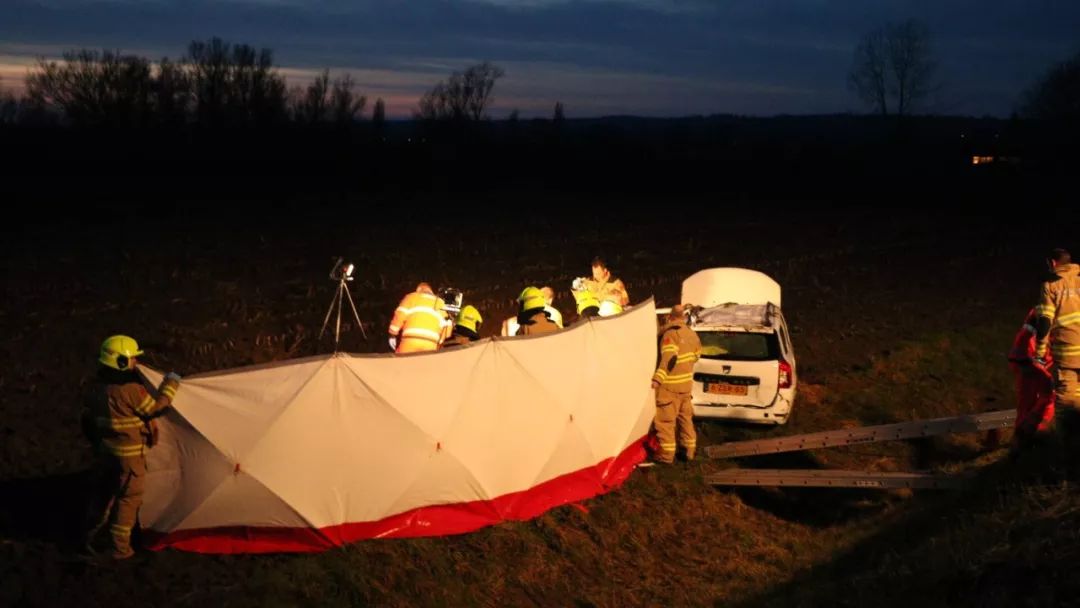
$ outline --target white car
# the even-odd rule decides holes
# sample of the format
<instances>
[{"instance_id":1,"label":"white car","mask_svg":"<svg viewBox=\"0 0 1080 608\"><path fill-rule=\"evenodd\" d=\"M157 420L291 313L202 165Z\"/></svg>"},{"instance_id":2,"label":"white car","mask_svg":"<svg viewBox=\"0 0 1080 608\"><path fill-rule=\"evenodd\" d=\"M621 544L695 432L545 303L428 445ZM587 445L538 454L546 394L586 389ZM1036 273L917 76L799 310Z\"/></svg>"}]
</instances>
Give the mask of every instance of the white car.
<instances>
[{"instance_id":1,"label":"white car","mask_svg":"<svg viewBox=\"0 0 1080 608\"><path fill-rule=\"evenodd\" d=\"M788 327L781 310L781 290L779 284L761 272L740 268L715 268L701 271L684 280L682 288L682 302L695 305L690 316L690 326L698 335L702 344L702 357L695 365L692 393L695 417L729 419L768 425L783 425L788 421L795 400L797 385L796 361Z\"/></svg>"}]
</instances>

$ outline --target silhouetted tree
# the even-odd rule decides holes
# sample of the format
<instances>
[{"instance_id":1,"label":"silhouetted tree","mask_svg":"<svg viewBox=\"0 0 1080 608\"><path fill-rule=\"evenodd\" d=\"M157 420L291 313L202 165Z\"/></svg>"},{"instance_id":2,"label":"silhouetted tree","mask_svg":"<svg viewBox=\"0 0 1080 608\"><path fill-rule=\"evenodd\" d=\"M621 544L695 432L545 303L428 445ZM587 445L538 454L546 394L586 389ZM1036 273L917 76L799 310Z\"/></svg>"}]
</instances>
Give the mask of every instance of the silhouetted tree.
<instances>
[{"instance_id":1,"label":"silhouetted tree","mask_svg":"<svg viewBox=\"0 0 1080 608\"><path fill-rule=\"evenodd\" d=\"M420 99L418 117L428 120L453 120L478 121L485 118L486 112L492 100L492 93L496 81L506 73L500 68L488 62L469 67L463 72L454 72L447 81L438 83Z\"/></svg>"},{"instance_id":2,"label":"silhouetted tree","mask_svg":"<svg viewBox=\"0 0 1080 608\"><path fill-rule=\"evenodd\" d=\"M327 118L329 102L328 97L330 86L329 70L324 70L309 84L307 88L300 93L295 101L294 116L297 121L310 124L320 123Z\"/></svg>"},{"instance_id":3,"label":"silhouetted tree","mask_svg":"<svg viewBox=\"0 0 1080 608\"><path fill-rule=\"evenodd\" d=\"M13 92L4 88L2 82L0 82L0 125L10 125L15 123L18 117L19 109L19 101L16 97Z\"/></svg>"},{"instance_id":4,"label":"silhouetted tree","mask_svg":"<svg viewBox=\"0 0 1080 608\"><path fill-rule=\"evenodd\" d=\"M1080 52L1077 53L1063 62L1056 64L1025 92L1022 104L1022 113L1027 117L1046 120L1080 122Z\"/></svg>"},{"instance_id":5,"label":"silhouetted tree","mask_svg":"<svg viewBox=\"0 0 1080 608\"><path fill-rule=\"evenodd\" d=\"M366 96L354 93L355 83L349 73L334 80L331 94L330 105L334 121L341 125L349 124L362 118L362 114L367 100Z\"/></svg>"},{"instance_id":6,"label":"silhouetted tree","mask_svg":"<svg viewBox=\"0 0 1080 608\"><path fill-rule=\"evenodd\" d=\"M918 20L910 19L901 23L888 25L874 30L865 36L855 49L853 61L848 77L849 86L862 100L876 112L884 116L892 112L901 116L909 114L927 99L937 86L935 80L936 65L931 47L931 38L928 28Z\"/></svg>"},{"instance_id":7,"label":"silhouetted tree","mask_svg":"<svg viewBox=\"0 0 1080 608\"><path fill-rule=\"evenodd\" d=\"M188 119L192 99L191 82L186 65L182 62L174 62L165 57L159 63L156 77L153 82L156 121L161 124L178 126L185 124Z\"/></svg>"},{"instance_id":8,"label":"silhouetted tree","mask_svg":"<svg viewBox=\"0 0 1080 608\"><path fill-rule=\"evenodd\" d=\"M154 85L149 61L144 58L106 50L100 53L89 50L64 52L62 62L38 60L37 71L29 73L26 79L27 95L37 106L56 108L75 125L137 126L146 124L151 116L153 108Z\"/></svg>"},{"instance_id":9,"label":"silhouetted tree","mask_svg":"<svg viewBox=\"0 0 1080 608\"><path fill-rule=\"evenodd\" d=\"M246 44L232 45L216 37L207 42L193 41L189 46L187 60L189 64L196 116L200 123L209 126L242 125L264 125L280 121L287 116L287 98L284 78L274 68L271 49L257 50Z\"/></svg>"},{"instance_id":10,"label":"silhouetted tree","mask_svg":"<svg viewBox=\"0 0 1080 608\"><path fill-rule=\"evenodd\" d=\"M382 126L385 121L385 102L380 98L377 99L374 105L372 120L377 126Z\"/></svg>"},{"instance_id":11,"label":"silhouetted tree","mask_svg":"<svg viewBox=\"0 0 1080 608\"><path fill-rule=\"evenodd\" d=\"M560 126L565 122L564 107L561 102L556 102L554 107L553 120L555 126Z\"/></svg>"}]
</instances>

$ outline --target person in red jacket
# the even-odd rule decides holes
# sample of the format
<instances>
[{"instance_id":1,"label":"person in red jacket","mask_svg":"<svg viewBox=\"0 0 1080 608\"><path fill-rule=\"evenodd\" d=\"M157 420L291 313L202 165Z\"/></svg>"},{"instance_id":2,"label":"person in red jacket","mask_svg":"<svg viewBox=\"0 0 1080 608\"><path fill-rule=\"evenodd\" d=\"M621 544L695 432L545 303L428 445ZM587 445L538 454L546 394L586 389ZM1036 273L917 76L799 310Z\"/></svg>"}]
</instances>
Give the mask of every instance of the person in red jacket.
<instances>
[{"instance_id":1,"label":"person in red jacket","mask_svg":"<svg viewBox=\"0 0 1080 608\"><path fill-rule=\"evenodd\" d=\"M1036 357L1037 339L1037 311L1033 308L1026 316L1024 323L1014 338L1013 345L1008 355L1009 365L1014 375L1017 397L1017 413L1014 426L1015 432L1015 448L1019 449L1027 445L1040 433L1049 429L1053 421L1055 399L1053 378L1049 368L1052 362L1048 353L1042 361Z\"/></svg>"}]
</instances>

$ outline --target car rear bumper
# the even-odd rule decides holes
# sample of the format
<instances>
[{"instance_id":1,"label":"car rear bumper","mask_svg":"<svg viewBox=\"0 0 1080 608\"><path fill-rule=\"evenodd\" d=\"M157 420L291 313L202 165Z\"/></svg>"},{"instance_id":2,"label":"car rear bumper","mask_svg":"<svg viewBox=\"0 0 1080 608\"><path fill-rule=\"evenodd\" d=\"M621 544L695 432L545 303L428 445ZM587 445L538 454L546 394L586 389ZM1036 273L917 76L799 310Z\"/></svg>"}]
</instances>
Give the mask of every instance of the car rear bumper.
<instances>
[{"instance_id":1,"label":"car rear bumper","mask_svg":"<svg viewBox=\"0 0 1080 608\"><path fill-rule=\"evenodd\" d=\"M764 407L734 403L721 404L717 403L694 403L694 415L699 418L736 420L753 424L772 425L781 425L786 424L789 418L794 397L793 391L789 396L779 392L770 405Z\"/></svg>"}]
</instances>

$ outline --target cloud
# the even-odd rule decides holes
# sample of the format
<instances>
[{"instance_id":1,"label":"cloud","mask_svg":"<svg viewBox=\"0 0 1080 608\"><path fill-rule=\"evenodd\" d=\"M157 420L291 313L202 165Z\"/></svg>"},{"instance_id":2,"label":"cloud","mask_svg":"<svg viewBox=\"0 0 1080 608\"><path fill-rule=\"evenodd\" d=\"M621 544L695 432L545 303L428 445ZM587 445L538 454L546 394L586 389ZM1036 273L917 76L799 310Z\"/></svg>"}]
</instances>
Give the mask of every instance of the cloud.
<instances>
[{"instance_id":1,"label":"cloud","mask_svg":"<svg viewBox=\"0 0 1080 608\"><path fill-rule=\"evenodd\" d=\"M5 0L14 6L0 22L0 54L16 57L44 55L54 57L67 47L111 48L153 57L182 55L189 41L217 36L275 50L275 60L298 79L325 66L365 74L365 86L402 100L417 95L436 81L476 61L489 60L508 68L496 98L547 114L555 99L598 112L668 114L704 111L759 114L846 111L856 106L844 84L853 46L862 34L885 21L913 17L925 19L934 35L945 86L958 112L1008 114L1016 95L1051 63L1074 51L1080 24L1080 3L1042 0L1038 9L1008 0L961 0L931 4L916 0L707 0L43 0Z\"/></svg>"}]
</instances>

